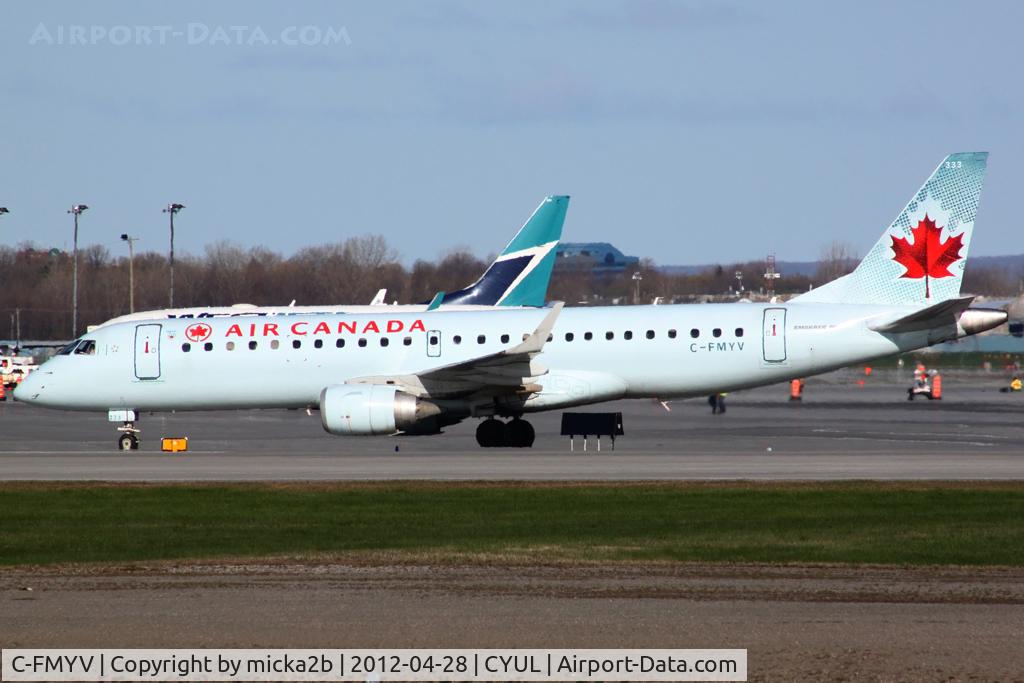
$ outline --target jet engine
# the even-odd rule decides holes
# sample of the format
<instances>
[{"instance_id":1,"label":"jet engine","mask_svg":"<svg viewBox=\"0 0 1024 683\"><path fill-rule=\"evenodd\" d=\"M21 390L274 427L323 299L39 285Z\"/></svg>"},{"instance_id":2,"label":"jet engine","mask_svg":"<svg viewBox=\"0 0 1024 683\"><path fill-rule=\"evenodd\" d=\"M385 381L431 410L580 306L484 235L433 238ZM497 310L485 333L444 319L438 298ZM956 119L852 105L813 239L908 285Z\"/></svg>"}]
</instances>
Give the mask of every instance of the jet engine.
<instances>
[{"instance_id":1,"label":"jet engine","mask_svg":"<svg viewBox=\"0 0 1024 683\"><path fill-rule=\"evenodd\" d=\"M342 384L329 386L322 390L320 397L320 410L323 427L328 432L335 435L386 435L401 431L436 431L436 427L429 429L437 422L436 418L442 410L435 404L399 390L392 386L361 384Z\"/></svg>"}]
</instances>

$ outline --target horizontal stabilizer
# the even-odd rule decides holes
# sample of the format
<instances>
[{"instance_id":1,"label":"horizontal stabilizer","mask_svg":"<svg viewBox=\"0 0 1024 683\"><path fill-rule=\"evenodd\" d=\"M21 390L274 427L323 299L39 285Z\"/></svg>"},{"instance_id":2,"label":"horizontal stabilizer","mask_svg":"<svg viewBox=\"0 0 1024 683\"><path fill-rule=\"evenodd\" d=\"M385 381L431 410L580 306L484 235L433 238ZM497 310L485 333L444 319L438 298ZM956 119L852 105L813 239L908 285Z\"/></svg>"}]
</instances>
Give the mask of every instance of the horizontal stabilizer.
<instances>
[{"instance_id":1,"label":"horizontal stabilizer","mask_svg":"<svg viewBox=\"0 0 1024 683\"><path fill-rule=\"evenodd\" d=\"M893 320L869 324L869 328L876 332L889 333L903 333L934 329L957 324L961 315L969 306L973 300L973 296L949 299Z\"/></svg>"}]
</instances>

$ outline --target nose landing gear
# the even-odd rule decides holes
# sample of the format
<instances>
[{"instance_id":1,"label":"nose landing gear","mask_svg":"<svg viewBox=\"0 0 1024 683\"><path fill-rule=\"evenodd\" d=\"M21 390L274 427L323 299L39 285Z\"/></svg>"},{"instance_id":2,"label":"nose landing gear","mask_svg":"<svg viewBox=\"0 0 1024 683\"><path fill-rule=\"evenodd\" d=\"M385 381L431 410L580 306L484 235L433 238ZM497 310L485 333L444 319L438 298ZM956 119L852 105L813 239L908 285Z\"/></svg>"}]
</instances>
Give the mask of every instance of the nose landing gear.
<instances>
[{"instance_id":1,"label":"nose landing gear","mask_svg":"<svg viewBox=\"0 0 1024 683\"><path fill-rule=\"evenodd\" d=\"M131 422L126 422L117 430L122 432L117 441L119 449L123 451L138 450L140 442L138 435L141 431Z\"/></svg>"},{"instance_id":2,"label":"nose landing gear","mask_svg":"<svg viewBox=\"0 0 1024 683\"><path fill-rule=\"evenodd\" d=\"M535 430L529 422L517 417L507 423L502 422L494 418L489 418L481 422L478 426L476 433L477 442L482 447L488 448L493 447L503 447L526 448L532 447L535 439Z\"/></svg>"},{"instance_id":3,"label":"nose landing gear","mask_svg":"<svg viewBox=\"0 0 1024 683\"><path fill-rule=\"evenodd\" d=\"M118 449L123 451L138 450L140 441L139 436L140 431L135 425L137 415L136 410L112 409L108 411L108 421L123 423L116 429L121 433L117 440Z\"/></svg>"}]
</instances>

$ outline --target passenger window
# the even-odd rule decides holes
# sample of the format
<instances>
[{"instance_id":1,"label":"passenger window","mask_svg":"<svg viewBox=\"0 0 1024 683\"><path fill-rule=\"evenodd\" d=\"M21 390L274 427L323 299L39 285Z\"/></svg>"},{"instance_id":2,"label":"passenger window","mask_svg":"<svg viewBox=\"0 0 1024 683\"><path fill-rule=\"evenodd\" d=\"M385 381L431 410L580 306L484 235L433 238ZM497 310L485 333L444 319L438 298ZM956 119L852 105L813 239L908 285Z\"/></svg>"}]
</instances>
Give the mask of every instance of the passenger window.
<instances>
[{"instance_id":1,"label":"passenger window","mask_svg":"<svg viewBox=\"0 0 1024 683\"><path fill-rule=\"evenodd\" d=\"M225 345L226 350L230 351L234 350L236 344L232 341L228 341Z\"/></svg>"},{"instance_id":2,"label":"passenger window","mask_svg":"<svg viewBox=\"0 0 1024 683\"><path fill-rule=\"evenodd\" d=\"M613 340L614 338L614 333L610 331L607 331L605 335L606 340Z\"/></svg>"},{"instance_id":3,"label":"passenger window","mask_svg":"<svg viewBox=\"0 0 1024 683\"><path fill-rule=\"evenodd\" d=\"M191 349L191 344L189 343L183 343L181 346L182 351L185 352L189 352Z\"/></svg>"},{"instance_id":4,"label":"passenger window","mask_svg":"<svg viewBox=\"0 0 1024 683\"><path fill-rule=\"evenodd\" d=\"M655 332L652 330L648 330L646 333L646 338L650 340L655 338Z\"/></svg>"},{"instance_id":5,"label":"passenger window","mask_svg":"<svg viewBox=\"0 0 1024 683\"><path fill-rule=\"evenodd\" d=\"M257 342L255 341L250 341L248 344L248 348L251 350L256 350L257 348Z\"/></svg>"},{"instance_id":6,"label":"passenger window","mask_svg":"<svg viewBox=\"0 0 1024 683\"><path fill-rule=\"evenodd\" d=\"M677 331L674 329L669 329L667 334L670 339L675 339L677 336Z\"/></svg>"},{"instance_id":7,"label":"passenger window","mask_svg":"<svg viewBox=\"0 0 1024 683\"><path fill-rule=\"evenodd\" d=\"M735 336L738 337L743 337L744 333L744 332L743 328L736 328L735 332Z\"/></svg>"},{"instance_id":8,"label":"passenger window","mask_svg":"<svg viewBox=\"0 0 1024 683\"><path fill-rule=\"evenodd\" d=\"M380 343L381 347L387 347L389 344L389 340L387 337L383 337L380 339Z\"/></svg>"},{"instance_id":9,"label":"passenger window","mask_svg":"<svg viewBox=\"0 0 1024 683\"><path fill-rule=\"evenodd\" d=\"M565 341L568 342L572 342L574 338L574 334L572 333L566 333L565 336Z\"/></svg>"},{"instance_id":10,"label":"passenger window","mask_svg":"<svg viewBox=\"0 0 1024 683\"><path fill-rule=\"evenodd\" d=\"M204 350L208 352L213 350L213 343L207 341L204 345Z\"/></svg>"},{"instance_id":11,"label":"passenger window","mask_svg":"<svg viewBox=\"0 0 1024 683\"><path fill-rule=\"evenodd\" d=\"M632 331L625 331L624 334L624 339L626 340L630 340L634 337Z\"/></svg>"},{"instance_id":12,"label":"passenger window","mask_svg":"<svg viewBox=\"0 0 1024 683\"><path fill-rule=\"evenodd\" d=\"M270 348L275 350L279 348L280 342L279 344L279 340L275 339L270 341Z\"/></svg>"},{"instance_id":13,"label":"passenger window","mask_svg":"<svg viewBox=\"0 0 1024 683\"><path fill-rule=\"evenodd\" d=\"M483 344L487 341L485 335L478 335L477 340L478 344Z\"/></svg>"},{"instance_id":14,"label":"passenger window","mask_svg":"<svg viewBox=\"0 0 1024 683\"><path fill-rule=\"evenodd\" d=\"M323 340L321 339L316 339L314 342L314 347L318 349L323 347Z\"/></svg>"},{"instance_id":15,"label":"passenger window","mask_svg":"<svg viewBox=\"0 0 1024 683\"><path fill-rule=\"evenodd\" d=\"M454 335L452 339L453 343L457 345L461 343L462 339L460 335Z\"/></svg>"},{"instance_id":16,"label":"passenger window","mask_svg":"<svg viewBox=\"0 0 1024 683\"><path fill-rule=\"evenodd\" d=\"M74 351L75 355L95 355L96 351L96 345L94 340L83 340Z\"/></svg>"},{"instance_id":17,"label":"passenger window","mask_svg":"<svg viewBox=\"0 0 1024 683\"><path fill-rule=\"evenodd\" d=\"M592 340L593 336L592 332L587 331L589 332L585 332L584 337L585 340Z\"/></svg>"},{"instance_id":18,"label":"passenger window","mask_svg":"<svg viewBox=\"0 0 1024 683\"><path fill-rule=\"evenodd\" d=\"M301 340L296 339L292 341L292 345L293 349L297 349L301 348Z\"/></svg>"},{"instance_id":19,"label":"passenger window","mask_svg":"<svg viewBox=\"0 0 1024 683\"><path fill-rule=\"evenodd\" d=\"M439 345L439 339L437 335L431 335L429 338L429 345L434 346ZM365 340L360 340L360 345L363 346L365 345Z\"/></svg>"},{"instance_id":20,"label":"passenger window","mask_svg":"<svg viewBox=\"0 0 1024 683\"><path fill-rule=\"evenodd\" d=\"M403 345L408 346L412 345L412 338L410 337L405 337L403 340Z\"/></svg>"},{"instance_id":21,"label":"passenger window","mask_svg":"<svg viewBox=\"0 0 1024 683\"><path fill-rule=\"evenodd\" d=\"M364 338L360 338L358 341L358 346L362 348L367 346L367 340Z\"/></svg>"},{"instance_id":22,"label":"passenger window","mask_svg":"<svg viewBox=\"0 0 1024 683\"><path fill-rule=\"evenodd\" d=\"M508 334L502 334L500 338L502 343L508 343L510 338Z\"/></svg>"},{"instance_id":23,"label":"passenger window","mask_svg":"<svg viewBox=\"0 0 1024 683\"><path fill-rule=\"evenodd\" d=\"M345 340L342 338L338 338L336 341L336 348L343 348L345 345Z\"/></svg>"},{"instance_id":24,"label":"passenger window","mask_svg":"<svg viewBox=\"0 0 1024 683\"><path fill-rule=\"evenodd\" d=\"M712 333L715 338L721 337L723 331L719 328L714 328Z\"/></svg>"},{"instance_id":25,"label":"passenger window","mask_svg":"<svg viewBox=\"0 0 1024 683\"><path fill-rule=\"evenodd\" d=\"M699 337L699 333L700 334L698 329L695 328L690 330L690 336L695 339Z\"/></svg>"}]
</instances>

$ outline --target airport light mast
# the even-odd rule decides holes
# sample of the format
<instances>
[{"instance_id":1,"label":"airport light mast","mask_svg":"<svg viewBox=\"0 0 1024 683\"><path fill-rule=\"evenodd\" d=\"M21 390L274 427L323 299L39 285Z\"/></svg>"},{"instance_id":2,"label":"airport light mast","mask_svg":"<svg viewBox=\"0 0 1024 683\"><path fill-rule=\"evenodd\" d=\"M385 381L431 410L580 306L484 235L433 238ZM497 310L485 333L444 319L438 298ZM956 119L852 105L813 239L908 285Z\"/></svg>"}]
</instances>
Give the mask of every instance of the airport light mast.
<instances>
[{"instance_id":1,"label":"airport light mast","mask_svg":"<svg viewBox=\"0 0 1024 683\"><path fill-rule=\"evenodd\" d=\"M170 279L169 290L169 307L173 309L174 303L174 217L181 209L186 208L183 204L177 203L170 203L162 212L169 214L170 230L170 241L169 264Z\"/></svg>"},{"instance_id":2,"label":"airport light mast","mask_svg":"<svg viewBox=\"0 0 1024 683\"><path fill-rule=\"evenodd\" d=\"M774 253L769 253L766 262L766 272L763 274L766 281L766 291L769 298L770 299L774 296L775 280L780 279L782 275L776 271L776 258Z\"/></svg>"},{"instance_id":3,"label":"airport light mast","mask_svg":"<svg viewBox=\"0 0 1024 683\"><path fill-rule=\"evenodd\" d=\"M77 338L78 299L78 241L79 215L90 207L84 204L75 204L69 209L67 213L72 214L74 222L73 245L73 267L72 302L73 312L71 336Z\"/></svg>"},{"instance_id":4,"label":"airport light mast","mask_svg":"<svg viewBox=\"0 0 1024 683\"><path fill-rule=\"evenodd\" d=\"M134 276L133 272L134 250L134 242L138 241L139 237L133 237L127 234L121 234L121 240L127 242L129 251L129 313L134 313Z\"/></svg>"},{"instance_id":5,"label":"airport light mast","mask_svg":"<svg viewBox=\"0 0 1024 683\"><path fill-rule=\"evenodd\" d=\"M635 284L635 290L634 303L638 305L640 302L640 288L643 277L640 272L635 272L632 277Z\"/></svg>"}]
</instances>

